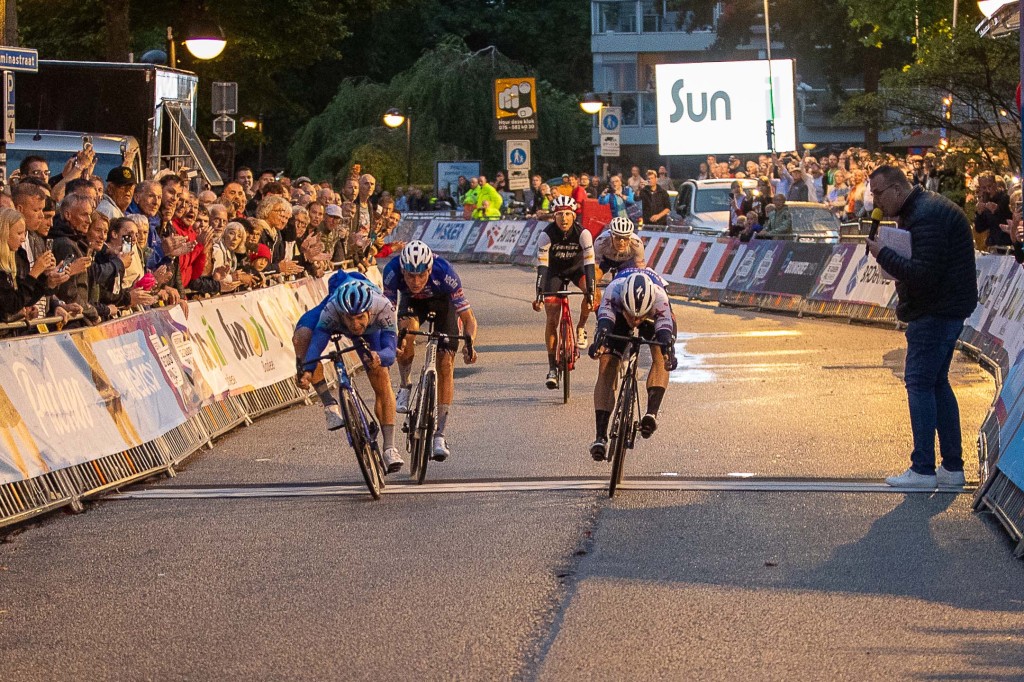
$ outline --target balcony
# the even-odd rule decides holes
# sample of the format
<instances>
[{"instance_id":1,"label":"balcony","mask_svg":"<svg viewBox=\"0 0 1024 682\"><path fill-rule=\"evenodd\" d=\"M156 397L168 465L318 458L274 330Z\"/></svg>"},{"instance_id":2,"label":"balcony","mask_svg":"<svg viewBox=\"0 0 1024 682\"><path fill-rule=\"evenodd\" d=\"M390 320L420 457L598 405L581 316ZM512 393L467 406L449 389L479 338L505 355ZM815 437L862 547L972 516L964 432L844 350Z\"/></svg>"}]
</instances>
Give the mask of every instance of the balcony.
<instances>
[{"instance_id":1,"label":"balcony","mask_svg":"<svg viewBox=\"0 0 1024 682\"><path fill-rule=\"evenodd\" d=\"M723 10L723 3L691 2L684 0L592 0L592 52L685 52L705 50L715 42L718 20Z\"/></svg>"}]
</instances>

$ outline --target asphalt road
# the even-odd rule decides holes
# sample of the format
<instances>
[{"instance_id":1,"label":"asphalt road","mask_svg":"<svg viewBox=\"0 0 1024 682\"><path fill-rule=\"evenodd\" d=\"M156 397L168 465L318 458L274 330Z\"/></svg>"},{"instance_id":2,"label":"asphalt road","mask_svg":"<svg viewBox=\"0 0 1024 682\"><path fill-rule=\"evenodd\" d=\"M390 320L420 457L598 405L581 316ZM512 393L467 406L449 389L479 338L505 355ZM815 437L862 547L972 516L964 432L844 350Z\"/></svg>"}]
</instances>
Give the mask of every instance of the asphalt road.
<instances>
[{"instance_id":1,"label":"asphalt road","mask_svg":"<svg viewBox=\"0 0 1024 682\"><path fill-rule=\"evenodd\" d=\"M291 486L354 483L359 473L337 436L326 434L318 406L293 407L230 434L193 459L180 475L133 489L144 494L189 494L228 487L249 495L239 499L113 499L93 505L81 517L50 516L0 545L0 678L5 680L408 679L1024 679L1024 569L994 521L970 512L970 495L829 492L828 480L876 481L906 467L910 435L902 384L903 338L893 330L678 302L682 366L674 375L656 437L638 443L626 469L636 485L610 501L598 490L509 491L509 481L604 479L609 466L591 461L593 363L584 360L573 375L576 391L568 406L545 387L540 315L528 308L533 278L527 269L464 265L459 268L481 323L479 365L460 368L449 433L453 456L428 470L432 482L494 481L491 491L386 496L376 504L363 495L267 497ZM962 413L965 452L974 453L974 437L994 394L990 377L968 360L957 358L952 374ZM646 483L689 479L736 480L731 475L823 481L820 491L788 492L642 490ZM388 480L400 488L404 473Z\"/></svg>"}]
</instances>

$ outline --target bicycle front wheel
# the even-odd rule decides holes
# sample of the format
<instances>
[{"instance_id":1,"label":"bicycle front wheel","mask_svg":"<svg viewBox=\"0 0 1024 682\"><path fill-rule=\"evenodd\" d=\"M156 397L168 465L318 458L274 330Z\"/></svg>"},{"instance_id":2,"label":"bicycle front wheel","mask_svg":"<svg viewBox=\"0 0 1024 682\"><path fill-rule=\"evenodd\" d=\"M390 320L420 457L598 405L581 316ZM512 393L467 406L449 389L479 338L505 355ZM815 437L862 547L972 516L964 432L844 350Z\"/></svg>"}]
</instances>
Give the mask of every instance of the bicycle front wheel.
<instances>
[{"instance_id":1,"label":"bicycle front wheel","mask_svg":"<svg viewBox=\"0 0 1024 682\"><path fill-rule=\"evenodd\" d=\"M346 391L342 393L342 407L345 417L346 425L361 473L371 495L376 500L380 498L383 477L380 472L364 422L364 416L358 406L351 393Z\"/></svg>"},{"instance_id":2,"label":"bicycle front wheel","mask_svg":"<svg viewBox=\"0 0 1024 682\"><path fill-rule=\"evenodd\" d=\"M624 464L627 449L626 445L632 431L633 409L636 387L635 374L629 373L624 378L617 399L613 415L612 431L609 444L612 463L612 469L609 487L609 497L613 497L623 478Z\"/></svg>"},{"instance_id":3,"label":"bicycle front wheel","mask_svg":"<svg viewBox=\"0 0 1024 682\"><path fill-rule=\"evenodd\" d=\"M421 485L424 481L428 463L430 459L433 437L435 429L436 385L436 375L432 373L427 373L422 387L419 413L417 419L417 428L420 432L419 446L417 456L419 467L415 475L416 482Z\"/></svg>"},{"instance_id":4,"label":"bicycle front wheel","mask_svg":"<svg viewBox=\"0 0 1024 682\"><path fill-rule=\"evenodd\" d=\"M561 326L559 369L563 392L563 405L568 402L570 395L570 375L572 364L573 345L575 342L571 325L567 320L563 320Z\"/></svg>"}]
</instances>

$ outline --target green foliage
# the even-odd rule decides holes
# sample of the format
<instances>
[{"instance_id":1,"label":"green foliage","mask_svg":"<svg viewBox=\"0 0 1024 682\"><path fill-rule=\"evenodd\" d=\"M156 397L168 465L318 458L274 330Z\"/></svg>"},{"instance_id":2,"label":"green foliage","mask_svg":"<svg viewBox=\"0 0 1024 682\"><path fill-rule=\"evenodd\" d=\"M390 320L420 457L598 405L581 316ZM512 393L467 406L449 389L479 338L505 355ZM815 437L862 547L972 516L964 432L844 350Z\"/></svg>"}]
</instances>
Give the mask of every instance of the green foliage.
<instances>
[{"instance_id":1,"label":"green foliage","mask_svg":"<svg viewBox=\"0 0 1024 682\"><path fill-rule=\"evenodd\" d=\"M842 111L842 120L866 124L896 126L907 132L917 129L949 128L952 144L975 151L987 165L1018 167L1020 163L1020 117L1014 101L1015 89L1019 79L1018 42L1014 40L993 40L979 37L970 24L961 24L955 33L944 19L923 30L915 61L904 67L883 72L878 92L853 98ZM943 120L941 100L948 94L953 98L952 118L948 121Z\"/></svg>"},{"instance_id":2,"label":"green foliage","mask_svg":"<svg viewBox=\"0 0 1024 682\"><path fill-rule=\"evenodd\" d=\"M355 162L376 173L384 186L404 185L405 149L404 130L387 131L380 118L391 106L411 111L414 158L413 184L431 184L436 160L480 159L487 169L499 169L503 155L502 144L494 139L493 84L494 78L534 75L533 71L512 61L492 48L471 54L463 42L450 37L386 85L352 80L344 81L328 107L298 131L289 150L289 168L316 177L333 177ZM545 80L538 80L539 139L533 142L533 154L538 170L549 173L584 166L589 152L589 118L579 110L576 97L561 92Z\"/></svg>"}]
</instances>

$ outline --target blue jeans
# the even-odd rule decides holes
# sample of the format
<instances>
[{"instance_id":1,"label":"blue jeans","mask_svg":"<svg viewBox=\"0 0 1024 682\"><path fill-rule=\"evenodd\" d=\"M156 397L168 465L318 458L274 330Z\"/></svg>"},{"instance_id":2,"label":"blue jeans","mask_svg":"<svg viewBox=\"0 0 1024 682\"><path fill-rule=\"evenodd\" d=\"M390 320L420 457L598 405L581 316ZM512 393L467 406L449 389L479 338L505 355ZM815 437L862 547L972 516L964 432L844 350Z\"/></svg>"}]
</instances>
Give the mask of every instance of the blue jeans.
<instances>
[{"instance_id":1,"label":"blue jeans","mask_svg":"<svg viewBox=\"0 0 1024 682\"><path fill-rule=\"evenodd\" d=\"M905 366L905 384L907 389L914 448L911 457L911 469L920 474L933 475L936 469L935 437L937 432L943 467L949 471L963 471L960 417L957 401L948 379L948 373L957 340L963 327L963 320L959 320L927 316L909 323L906 332L908 345Z\"/></svg>"}]
</instances>

